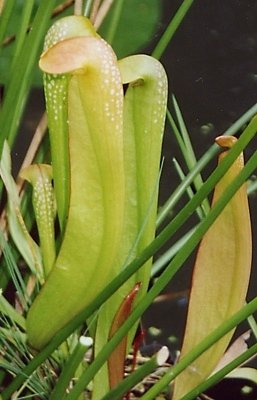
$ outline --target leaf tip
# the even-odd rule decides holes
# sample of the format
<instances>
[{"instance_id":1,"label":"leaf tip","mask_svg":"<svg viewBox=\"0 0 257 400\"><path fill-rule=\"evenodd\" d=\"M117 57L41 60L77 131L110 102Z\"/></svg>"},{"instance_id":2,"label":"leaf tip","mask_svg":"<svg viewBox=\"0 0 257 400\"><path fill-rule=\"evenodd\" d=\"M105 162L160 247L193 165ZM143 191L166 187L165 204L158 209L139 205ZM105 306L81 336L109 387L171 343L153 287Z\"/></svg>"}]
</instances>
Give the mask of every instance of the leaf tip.
<instances>
[{"instance_id":1,"label":"leaf tip","mask_svg":"<svg viewBox=\"0 0 257 400\"><path fill-rule=\"evenodd\" d=\"M236 137L228 135L221 135L223 136L219 136L216 138L215 139L216 144L223 148L228 148L228 149L232 147L236 142L237 141Z\"/></svg>"}]
</instances>

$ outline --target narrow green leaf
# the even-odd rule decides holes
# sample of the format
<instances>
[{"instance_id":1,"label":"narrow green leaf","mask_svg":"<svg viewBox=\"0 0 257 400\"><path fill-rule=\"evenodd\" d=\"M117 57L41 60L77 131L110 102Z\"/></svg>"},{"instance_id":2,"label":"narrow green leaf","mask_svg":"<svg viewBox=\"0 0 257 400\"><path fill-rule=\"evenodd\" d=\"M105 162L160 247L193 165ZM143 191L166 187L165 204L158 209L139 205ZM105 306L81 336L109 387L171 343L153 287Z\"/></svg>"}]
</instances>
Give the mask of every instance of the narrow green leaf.
<instances>
[{"instance_id":1,"label":"narrow green leaf","mask_svg":"<svg viewBox=\"0 0 257 400\"><path fill-rule=\"evenodd\" d=\"M24 331L25 329L25 324L26 322L24 317L16 311L13 307L5 298L2 293L2 291L0 288L0 313L1 313L7 316L16 324L20 326Z\"/></svg>"},{"instance_id":2,"label":"narrow green leaf","mask_svg":"<svg viewBox=\"0 0 257 400\"><path fill-rule=\"evenodd\" d=\"M29 25L30 20L33 9L34 4L34 0L26 0L26 1L22 9L22 13L20 21L20 25L16 35L14 54L12 60L10 76L11 75L14 73L13 66L15 66L16 60L19 55L24 42Z\"/></svg>"},{"instance_id":3,"label":"narrow green leaf","mask_svg":"<svg viewBox=\"0 0 257 400\"><path fill-rule=\"evenodd\" d=\"M13 8L15 4L15 0L7 0L9 1L5 1L4 4L3 10L1 10L1 15L0 13L1 18L0 31L0 43L2 43L3 38L5 34L7 26L13 10Z\"/></svg>"},{"instance_id":4,"label":"narrow green leaf","mask_svg":"<svg viewBox=\"0 0 257 400\"><path fill-rule=\"evenodd\" d=\"M0 229L0 247L3 254L4 259L6 263L6 267L9 275L15 288L19 302L23 310L27 311L30 304L30 300L27 291L23 277L14 257L13 250L14 249L10 247L3 233Z\"/></svg>"},{"instance_id":5,"label":"narrow green leaf","mask_svg":"<svg viewBox=\"0 0 257 400\"><path fill-rule=\"evenodd\" d=\"M126 0L118 0L115 2L113 2L113 5L107 15L107 19L110 21L107 21L107 32L103 36L108 43L112 45L113 45L113 40L115 36L120 20L125 1ZM129 10L127 6L126 8L126 15L128 11ZM98 25L97 20L96 21L96 25ZM101 11L101 8L99 8L99 11ZM100 31L101 33L101 28Z\"/></svg>"},{"instance_id":6,"label":"narrow green leaf","mask_svg":"<svg viewBox=\"0 0 257 400\"><path fill-rule=\"evenodd\" d=\"M139 367L136 371L126 377L119 385L104 396L102 400L118 400L122 398L128 391L134 387L139 383L141 383L146 376L155 371L167 361L169 354L168 348L164 346L148 361L144 365Z\"/></svg>"},{"instance_id":7,"label":"narrow green leaf","mask_svg":"<svg viewBox=\"0 0 257 400\"><path fill-rule=\"evenodd\" d=\"M182 140L184 145L182 149L181 148L186 163L189 171L196 165L196 158L191 141L190 136L187 130L183 117L176 99L174 95L172 98L176 116L178 123ZM197 191L201 187L203 183L201 175L200 174L195 178L194 183L195 188ZM206 215L208 212L210 207L209 206L208 200L207 199L203 202L202 207L202 212Z\"/></svg>"},{"instance_id":8,"label":"narrow green leaf","mask_svg":"<svg viewBox=\"0 0 257 400\"><path fill-rule=\"evenodd\" d=\"M184 181L185 177L184 173L181 167L176 159L174 157L173 162L174 166L179 177L181 181ZM187 194L189 198L192 198L194 193L192 187L190 186L188 186L186 190ZM198 208L196 211L197 214L200 220L204 217L204 215L201 208Z\"/></svg>"},{"instance_id":9,"label":"narrow green leaf","mask_svg":"<svg viewBox=\"0 0 257 400\"><path fill-rule=\"evenodd\" d=\"M52 10L55 4L55 0L49 0L46 2L41 2L38 9L32 24L32 28L19 56L16 61L15 74L10 82L0 113L0 129L1 133L0 138L0 152L1 154L5 137L8 138L8 142L10 146L13 144L27 99L32 78L32 70L37 58L40 45L51 15Z\"/></svg>"},{"instance_id":10,"label":"narrow green leaf","mask_svg":"<svg viewBox=\"0 0 257 400\"><path fill-rule=\"evenodd\" d=\"M190 9L194 2L194 0L184 0L177 11L175 15L171 20L167 28L152 53L152 56L158 59L160 59L170 41L181 24L187 13Z\"/></svg>"},{"instance_id":11,"label":"narrow green leaf","mask_svg":"<svg viewBox=\"0 0 257 400\"><path fill-rule=\"evenodd\" d=\"M72 354L68 360L65 364L58 380L48 400L60 400L64 398L66 390L70 382L74 377L75 373L77 369L83 361L86 351L92 346L93 342L92 338L83 336L81 336L78 341L78 343Z\"/></svg>"}]
</instances>

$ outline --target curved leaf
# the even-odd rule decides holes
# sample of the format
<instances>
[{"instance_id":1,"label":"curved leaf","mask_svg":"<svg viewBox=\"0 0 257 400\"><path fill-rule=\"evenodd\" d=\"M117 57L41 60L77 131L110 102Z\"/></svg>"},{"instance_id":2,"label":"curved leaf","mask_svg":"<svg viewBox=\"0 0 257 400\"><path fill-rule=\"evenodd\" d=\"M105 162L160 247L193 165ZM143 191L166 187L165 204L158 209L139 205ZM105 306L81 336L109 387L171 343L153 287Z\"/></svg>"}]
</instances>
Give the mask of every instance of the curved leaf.
<instances>
[{"instance_id":1,"label":"curved leaf","mask_svg":"<svg viewBox=\"0 0 257 400\"><path fill-rule=\"evenodd\" d=\"M251 256L252 250L250 217L245 183L233 197L204 237L200 245L195 264L185 334L181 354L181 358L191 350L224 321L240 309L244 304L248 286L251 264ZM233 333L234 332L230 332L209 349L175 379L174 400L182 398L185 394L204 380L214 369L225 352ZM243 156L242 153L215 187L213 205L219 199L226 188L243 168ZM222 147L231 147L236 139L232 137L220 137L215 140ZM220 160L226 156L227 150L220 155Z\"/></svg>"},{"instance_id":2,"label":"curved leaf","mask_svg":"<svg viewBox=\"0 0 257 400\"><path fill-rule=\"evenodd\" d=\"M109 45L98 37L86 36L80 36L58 42L43 54L41 61L42 68L57 55L63 60L63 70L58 66L59 73L68 72L68 90L67 94L68 114L68 155L70 170L70 193L68 219L61 248L54 267L46 283L30 309L27 320L28 338L33 347L40 348L46 344L52 336L96 296L111 278L113 271L113 265L119 245L123 222L124 188L123 155L122 118L123 95L121 79L115 55ZM70 66L71 72L67 71L65 57L60 57L64 53L67 57L75 51L80 62L73 58L75 67ZM59 108L54 108L53 113L58 116ZM57 88L53 85L53 95Z\"/></svg>"},{"instance_id":3,"label":"curved leaf","mask_svg":"<svg viewBox=\"0 0 257 400\"><path fill-rule=\"evenodd\" d=\"M125 178L124 223L121 242L115 265L117 272L139 254L151 241L154 237L157 208L158 188L160 169L160 160L167 99L167 79L165 71L159 61L145 55L136 55L120 60L119 65L123 83L128 85L125 96L124 105L124 127L123 131L124 137L124 164ZM96 355L108 340L112 320L121 303L137 282L141 282L142 286L136 299L137 303L145 294L149 284L151 260L149 260L140 271L123 285L115 295L102 307L98 317L95 344ZM108 383L107 365L95 377L96 386L99 391L94 391L95 399L100 398L105 394ZM136 325L131 331L128 337L128 348L131 343L136 329Z\"/></svg>"},{"instance_id":4,"label":"curved leaf","mask_svg":"<svg viewBox=\"0 0 257 400\"><path fill-rule=\"evenodd\" d=\"M56 257L55 246L54 221L55 215L55 210L54 197L52 183L52 169L50 165L42 164L34 164L36 165L31 165L21 171L20 176L30 182L33 187L33 193L32 198L33 204L40 240L40 246L42 254L45 278L47 277L53 266Z\"/></svg>"}]
</instances>

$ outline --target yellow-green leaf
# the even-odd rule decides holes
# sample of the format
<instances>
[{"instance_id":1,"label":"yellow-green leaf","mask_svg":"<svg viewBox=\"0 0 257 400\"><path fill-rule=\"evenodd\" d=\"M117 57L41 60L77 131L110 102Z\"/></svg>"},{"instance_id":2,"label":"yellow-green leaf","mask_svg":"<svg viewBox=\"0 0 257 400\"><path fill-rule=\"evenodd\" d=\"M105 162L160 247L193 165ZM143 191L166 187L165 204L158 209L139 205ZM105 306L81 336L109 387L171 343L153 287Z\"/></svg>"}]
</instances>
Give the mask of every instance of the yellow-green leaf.
<instances>
[{"instance_id":1,"label":"yellow-green leaf","mask_svg":"<svg viewBox=\"0 0 257 400\"><path fill-rule=\"evenodd\" d=\"M81 16L69 16L56 21L51 27L48 32L45 39L44 50L39 62L40 66L44 72L44 85L51 149L51 156L53 168L53 176L55 184L55 194L57 205L57 211L61 230L63 233L66 225L69 205L70 189L70 180L69 153L68 149L69 145L68 112L68 87L70 79L70 74L64 74L64 68L67 72L66 62L75 62L74 58L74 54L67 56L66 51L58 52L58 56L57 65L53 62L53 57L58 51L50 52L47 51L62 41L77 37L85 37L89 36L98 37L97 33L88 19ZM66 57L65 63L62 57ZM60 69L58 74L57 67ZM52 72L56 69L56 73Z\"/></svg>"},{"instance_id":2,"label":"yellow-green leaf","mask_svg":"<svg viewBox=\"0 0 257 400\"><path fill-rule=\"evenodd\" d=\"M165 71L160 62L147 55L135 55L118 61L122 78L122 82L127 85L124 102L123 119L125 189L124 210L124 223L122 237L116 260L115 267L117 272L135 257L151 242L155 234L161 151L167 100L167 79ZM111 324L116 312L126 295L130 292L137 282L141 282L141 289L135 301L139 301L147 291L150 275L151 259L112 296L102 307L98 317L95 341L95 353L99 352L108 340ZM108 378L107 365L105 364L95 378L96 388L93 394L93 399L101 398L108 389ZM129 333L127 342L129 348L136 329L136 325Z\"/></svg>"},{"instance_id":3,"label":"yellow-green leaf","mask_svg":"<svg viewBox=\"0 0 257 400\"><path fill-rule=\"evenodd\" d=\"M11 158L9 145L6 141L4 144L2 156L0 163L0 175L6 188L8 200L7 209L7 214L9 230L12 238L20 253L31 270L36 275L41 283L43 280L43 271L41 255L39 247L30 235L23 218L20 207L21 200L19 196L17 185L13 178L11 170Z\"/></svg>"},{"instance_id":4,"label":"yellow-green leaf","mask_svg":"<svg viewBox=\"0 0 257 400\"><path fill-rule=\"evenodd\" d=\"M33 347L40 348L67 322L87 305L101 290L113 275L113 265L119 248L123 223L124 201L124 183L122 117L123 97L122 82L115 55L109 45L97 36L77 36L57 42L42 55L40 65L47 72L51 74L47 82L55 92L55 76L67 77L67 103L68 157L70 193L67 222L63 240L56 262L43 288L30 309L27 320L28 338ZM51 104L55 108L51 117L58 119L60 110L56 104ZM60 178L54 176L54 183ZM67 68L66 60L70 60Z\"/></svg>"},{"instance_id":5,"label":"yellow-green leaf","mask_svg":"<svg viewBox=\"0 0 257 400\"><path fill-rule=\"evenodd\" d=\"M55 239L54 226L55 212L54 197L52 183L52 169L50 165L42 164L35 164L29 166L21 171L20 176L32 184L33 188L33 192L32 199L38 230L40 241L40 246L42 254L44 273L46 278L53 267L56 255L55 246Z\"/></svg>"}]
</instances>

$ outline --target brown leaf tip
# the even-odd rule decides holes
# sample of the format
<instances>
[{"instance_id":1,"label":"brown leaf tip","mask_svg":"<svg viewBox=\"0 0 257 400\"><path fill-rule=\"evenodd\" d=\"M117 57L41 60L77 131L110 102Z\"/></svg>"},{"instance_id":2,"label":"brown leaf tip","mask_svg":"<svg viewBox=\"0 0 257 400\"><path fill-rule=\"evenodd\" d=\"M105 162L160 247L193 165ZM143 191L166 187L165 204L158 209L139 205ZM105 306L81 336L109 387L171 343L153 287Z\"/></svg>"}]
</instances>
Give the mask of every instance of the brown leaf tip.
<instances>
[{"instance_id":1,"label":"brown leaf tip","mask_svg":"<svg viewBox=\"0 0 257 400\"><path fill-rule=\"evenodd\" d=\"M234 136L224 135L216 138L215 141L220 147L225 148L230 148L235 144L237 140Z\"/></svg>"}]
</instances>

